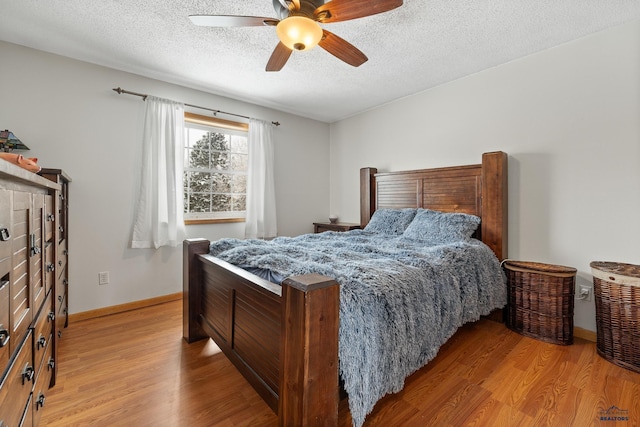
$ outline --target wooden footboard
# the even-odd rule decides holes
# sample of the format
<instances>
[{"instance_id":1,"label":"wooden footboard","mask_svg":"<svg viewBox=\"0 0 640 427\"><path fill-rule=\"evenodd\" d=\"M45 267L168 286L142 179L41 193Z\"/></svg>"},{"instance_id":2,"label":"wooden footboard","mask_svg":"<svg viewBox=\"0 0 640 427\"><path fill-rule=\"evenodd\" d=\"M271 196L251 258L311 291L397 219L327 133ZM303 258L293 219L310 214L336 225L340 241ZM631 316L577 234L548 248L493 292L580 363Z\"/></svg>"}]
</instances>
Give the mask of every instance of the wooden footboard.
<instances>
[{"instance_id":1,"label":"wooden footboard","mask_svg":"<svg viewBox=\"0 0 640 427\"><path fill-rule=\"evenodd\" d=\"M262 397L279 416L281 426L336 425L339 396L338 373L338 340L339 286L334 280L314 274L287 278L280 287L259 278L239 268L208 255L209 241L201 238L184 241L183 292L183 336L188 343L210 336Z\"/></svg>"}]
</instances>

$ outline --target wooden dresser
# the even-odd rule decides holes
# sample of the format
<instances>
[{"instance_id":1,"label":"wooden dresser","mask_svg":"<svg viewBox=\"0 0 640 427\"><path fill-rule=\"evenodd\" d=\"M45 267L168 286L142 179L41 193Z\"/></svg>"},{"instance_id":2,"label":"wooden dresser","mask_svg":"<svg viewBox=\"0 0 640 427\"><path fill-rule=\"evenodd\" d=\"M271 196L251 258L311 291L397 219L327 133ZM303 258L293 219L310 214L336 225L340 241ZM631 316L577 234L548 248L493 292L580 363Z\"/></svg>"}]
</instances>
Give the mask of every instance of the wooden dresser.
<instances>
[{"instance_id":1,"label":"wooden dresser","mask_svg":"<svg viewBox=\"0 0 640 427\"><path fill-rule=\"evenodd\" d=\"M56 367L57 329L59 325L64 326L65 312L61 321L58 316L61 305L56 303L59 294L64 291L62 302L66 300L66 289L58 287L58 280L62 275L66 279L66 205L61 203L68 180L63 173L59 173L59 180L47 179L27 171L5 161L0 161L0 426L34 426L38 424L46 399L47 390L55 383ZM60 228L64 222L65 230Z\"/></svg>"}]
</instances>

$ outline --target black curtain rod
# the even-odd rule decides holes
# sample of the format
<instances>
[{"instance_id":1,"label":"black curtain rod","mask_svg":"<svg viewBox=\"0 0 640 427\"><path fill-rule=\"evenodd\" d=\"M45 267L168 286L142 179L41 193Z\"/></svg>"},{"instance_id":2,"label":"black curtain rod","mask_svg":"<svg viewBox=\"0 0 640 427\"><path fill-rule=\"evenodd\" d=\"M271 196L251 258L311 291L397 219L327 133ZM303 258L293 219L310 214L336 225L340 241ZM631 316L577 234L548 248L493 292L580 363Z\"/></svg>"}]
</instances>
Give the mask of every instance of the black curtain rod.
<instances>
[{"instance_id":1,"label":"black curtain rod","mask_svg":"<svg viewBox=\"0 0 640 427\"><path fill-rule=\"evenodd\" d=\"M223 111L195 105L184 103L184 105L190 107L210 111L215 115L219 113L232 116L239 117L247 119L251 119L251 117L246 116L233 113L225 112ZM122 88L118 87L118 88L111 89L119 94L127 94L142 97L146 102L146 98L150 95L138 93L122 89ZM276 126L280 126L280 123L276 121L270 122Z\"/></svg>"}]
</instances>

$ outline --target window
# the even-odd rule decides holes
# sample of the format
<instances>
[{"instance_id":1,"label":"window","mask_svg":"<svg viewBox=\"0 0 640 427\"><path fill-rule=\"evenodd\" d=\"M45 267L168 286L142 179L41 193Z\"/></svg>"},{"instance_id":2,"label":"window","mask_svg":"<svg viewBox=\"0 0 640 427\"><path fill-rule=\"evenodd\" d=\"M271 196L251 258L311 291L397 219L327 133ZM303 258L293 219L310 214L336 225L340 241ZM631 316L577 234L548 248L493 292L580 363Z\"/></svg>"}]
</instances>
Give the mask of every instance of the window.
<instances>
[{"instance_id":1,"label":"window","mask_svg":"<svg viewBox=\"0 0 640 427\"><path fill-rule=\"evenodd\" d=\"M248 144L247 137L248 125L240 123L185 112L184 197L185 223L244 221L246 210L246 196L248 157Z\"/></svg>"}]
</instances>

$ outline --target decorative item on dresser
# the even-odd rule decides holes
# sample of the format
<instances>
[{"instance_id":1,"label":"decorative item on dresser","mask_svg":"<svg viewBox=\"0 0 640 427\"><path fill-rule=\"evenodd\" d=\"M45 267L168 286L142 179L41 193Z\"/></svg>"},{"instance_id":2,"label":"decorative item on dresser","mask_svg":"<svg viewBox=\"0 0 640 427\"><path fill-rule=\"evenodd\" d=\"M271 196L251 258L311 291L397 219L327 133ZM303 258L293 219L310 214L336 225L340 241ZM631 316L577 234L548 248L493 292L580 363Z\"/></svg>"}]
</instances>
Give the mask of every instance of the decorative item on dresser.
<instances>
[{"instance_id":1,"label":"decorative item on dresser","mask_svg":"<svg viewBox=\"0 0 640 427\"><path fill-rule=\"evenodd\" d=\"M50 386L55 383L56 349L57 344L54 335L56 316L56 306L54 302L56 295L56 264L60 247L60 235L54 228L59 222L57 201L62 191L62 185L3 161L0 167L0 426L37 425L45 403L45 397Z\"/></svg>"},{"instance_id":2,"label":"decorative item on dresser","mask_svg":"<svg viewBox=\"0 0 640 427\"><path fill-rule=\"evenodd\" d=\"M317 274L289 277L279 286L209 254L210 242L205 239L189 239L184 242L183 259L183 336L189 342L211 337L260 395L279 416L280 425L311 425L321 419L325 425L336 425L340 389L338 379L340 288L336 281ZM502 152L483 153L481 164L408 171L380 173L374 168L361 169L360 180L361 227L366 227L376 211L384 209L421 208L481 216L481 222L475 234L501 261L507 256L507 154ZM494 287L501 287L506 301L506 290L502 281Z\"/></svg>"},{"instance_id":3,"label":"decorative item on dresser","mask_svg":"<svg viewBox=\"0 0 640 427\"><path fill-rule=\"evenodd\" d=\"M352 230L361 228L361 224L349 223L342 223L336 222L334 223L314 222L314 233L319 233L327 231L331 231L344 232Z\"/></svg>"}]
</instances>

